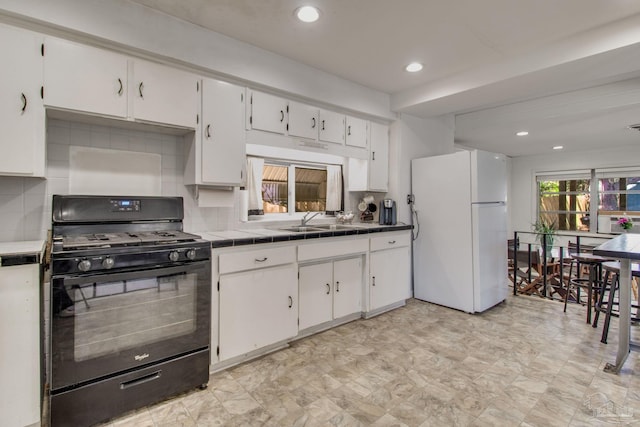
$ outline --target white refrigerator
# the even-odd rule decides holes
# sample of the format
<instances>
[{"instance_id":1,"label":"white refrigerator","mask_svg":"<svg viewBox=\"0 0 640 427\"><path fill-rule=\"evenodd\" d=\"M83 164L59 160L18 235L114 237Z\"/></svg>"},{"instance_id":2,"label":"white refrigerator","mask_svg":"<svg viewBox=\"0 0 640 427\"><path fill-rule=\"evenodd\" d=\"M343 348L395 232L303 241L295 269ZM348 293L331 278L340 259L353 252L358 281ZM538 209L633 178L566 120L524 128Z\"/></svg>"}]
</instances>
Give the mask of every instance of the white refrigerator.
<instances>
[{"instance_id":1,"label":"white refrigerator","mask_svg":"<svg viewBox=\"0 0 640 427\"><path fill-rule=\"evenodd\" d=\"M414 297L418 299L471 313L482 312L496 305L505 299L509 290L507 267L507 176L506 159L504 155L475 150L411 160L411 165L414 218L414 233L419 232L413 244Z\"/></svg>"}]
</instances>

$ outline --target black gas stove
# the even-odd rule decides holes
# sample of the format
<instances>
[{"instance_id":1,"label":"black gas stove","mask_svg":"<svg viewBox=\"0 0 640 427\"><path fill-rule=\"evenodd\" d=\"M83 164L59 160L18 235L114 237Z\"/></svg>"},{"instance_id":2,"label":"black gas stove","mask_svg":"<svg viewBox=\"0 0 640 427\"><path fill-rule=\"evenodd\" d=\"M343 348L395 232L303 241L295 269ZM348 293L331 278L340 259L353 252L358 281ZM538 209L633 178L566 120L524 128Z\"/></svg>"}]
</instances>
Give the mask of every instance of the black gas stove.
<instances>
[{"instance_id":1,"label":"black gas stove","mask_svg":"<svg viewBox=\"0 0 640 427\"><path fill-rule=\"evenodd\" d=\"M62 196L55 195L52 202L52 230L50 316L50 424L57 426L89 426L196 387L206 387L209 377L211 314L211 244L198 236L183 231L183 199L178 197Z\"/></svg>"},{"instance_id":2,"label":"black gas stove","mask_svg":"<svg viewBox=\"0 0 640 427\"><path fill-rule=\"evenodd\" d=\"M210 258L210 243L193 234L182 231L182 198L94 196L54 196L53 205L52 270L53 274L69 274L96 273L112 270L152 267L164 264L198 261Z\"/></svg>"}]
</instances>

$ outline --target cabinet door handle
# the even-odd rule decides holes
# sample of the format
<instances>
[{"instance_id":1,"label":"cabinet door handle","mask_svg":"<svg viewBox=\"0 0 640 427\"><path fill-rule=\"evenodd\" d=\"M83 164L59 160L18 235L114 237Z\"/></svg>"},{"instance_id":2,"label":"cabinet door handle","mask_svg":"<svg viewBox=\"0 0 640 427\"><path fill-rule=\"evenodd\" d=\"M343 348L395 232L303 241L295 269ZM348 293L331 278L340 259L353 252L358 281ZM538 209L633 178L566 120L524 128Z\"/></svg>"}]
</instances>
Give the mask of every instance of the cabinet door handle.
<instances>
[{"instance_id":1,"label":"cabinet door handle","mask_svg":"<svg viewBox=\"0 0 640 427\"><path fill-rule=\"evenodd\" d=\"M211 136L210 129L211 125L209 123L206 128L206 138L210 138Z\"/></svg>"},{"instance_id":2,"label":"cabinet door handle","mask_svg":"<svg viewBox=\"0 0 640 427\"><path fill-rule=\"evenodd\" d=\"M280 110L281 115L281 119L280 122L283 122L284 118L284 111L282 110Z\"/></svg>"},{"instance_id":3,"label":"cabinet door handle","mask_svg":"<svg viewBox=\"0 0 640 427\"><path fill-rule=\"evenodd\" d=\"M323 130L324 132L325 128L325 120L322 120L322 126L321 130Z\"/></svg>"},{"instance_id":4,"label":"cabinet door handle","mask_svg":"<svg viewBox=\"0 0 640 427\"><path fill-rule=\"evenodd\" d=\"M331 287L330 289L330 285L331 284L327 283L326 282L327 290L326 294L329 295L330 293Z\"/></svg>"},{"instance_id":5,"label":"cabinet door handle","mask_svg":"<svg viewBox=\"0 0 640 427\"><path fill-rule=\"evenodd\" d=\"M336 281L336 292L339 292L339 281Z\"/></svg>"},{"instance_id":6,"label":"cabinet door handle","mask_svg":"<svg viewBox=\"0 0 640 427\"><path fill-rule=\"evenodd\" d=\"M261 259L255 259L255 262L264 262L269 258L265 257Z\"/></svg>"},{"instance_id":7,"label":"cabinet door handle","mask_svg":"<svg viewBox=\"0 0 640 427\"><path fill-rule=\"evenodd\" d=\"M389 244L394 244L397 242L394 240L392 241L388 241Z\"/></svg>"},{"instance_id":8,"label":"cabinet door handle","mask_svg":"<svg viewBox=\"0 0 640 427\"><path fill-rule=\"evenodd\" d=\"M375 160L375 151L373 151L372 154L372 160L376 161Z\"/></svg>"},{"instance_id":9,"label":"cabinet door handle","mask_svg":"<svg viewBox=\"0 0 640 427\"><path fill-rule=\"evenodd\" d=\"M143 95L143 89L144 87L143 82L140 82L139 87L139 94L140 98L144 98Z\"/></svg>"},{"instance_id":10,"label":"cabinet door handle","mask_svg":"<svg viewBox=\"0 0 640 427\"><path fill-rule=\"evenodd\" d=\"M25 94L23 93L21 93L21 97L23 104L21 109L21 113L24 113L26 111L27 105L27 99Z\"/></svg>"},{"instance_id":11,"label":"cabinet door handle","mask_svg":"<svg viewBox=\"0 0 640 427\"><path fill-rule=\"evenodd\" d=\"M372 286L376 286L375 281L375 276L372 276Z\"/></svg>"},{"instance_id":12,"label":"cabinet door handle","mask_svg":"<svg viewBox=\"0 0 640 427\"><path fill-rule=\"evenodd\" d=\"M347 134L349 137L351 134L351 127L350 125L346 128L348 129Z\"/></svg>"},{"instance_id":13,"label":"cabinet door handle","mask_svg":"<svg viewBox=\"0 0 640 427\"><path fill-rule=\"evenodd\" d=\"M121 96L122 96L123 92L123 83L121 79L119 78L118 77L119 89L117 92L118 95Z\"/></svg>"},{"instance_id":14,"label":"cabinet door handle","mask_svg":"<svg viewBox=\"0 0 640 427\"><path fill-rule=\"evenodd\" d=\"M289 296L288 299L289 299L289 303L288 308L292 308L293 304L293 300L291 296Z\"/></svg>"},{"instance_id":15,"label":"cabinet door handle","mask_svg":"<svg viewBox=\"0 0 640 427\"><path fill-rule=\"evenodd\" d=\"M314 116L312 119L312 129L315 129L316 125L316 120Z\"/></svg>"}]
</instances>

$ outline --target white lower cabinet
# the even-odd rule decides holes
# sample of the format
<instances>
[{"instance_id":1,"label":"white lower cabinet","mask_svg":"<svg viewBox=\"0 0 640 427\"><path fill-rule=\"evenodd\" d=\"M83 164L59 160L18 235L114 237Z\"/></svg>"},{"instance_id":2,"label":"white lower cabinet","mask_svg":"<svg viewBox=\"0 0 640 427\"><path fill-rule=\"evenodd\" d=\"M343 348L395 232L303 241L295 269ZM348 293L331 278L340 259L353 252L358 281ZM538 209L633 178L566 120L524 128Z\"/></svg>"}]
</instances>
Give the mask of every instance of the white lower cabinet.
<instances>
[{"instance_id":1,"label":"white lower cabinet","mask_svg":"<svg viewBox=\"0 0 640 427\"><path fill-rule=\"evenodd\" d=\"M8 426L23 426L35 424L40 420L40 295L40 264L29 264L6 267L0 267L0 348L2 348L0 368L0 424Z\"/></svg>"},{"instance_id":2,"label":"white lower cabinet","mask_svg":"<svg viewBox=\"0 0 640 427\"><path fill-rule=\"evenodd\" d=\"M221 275L219 282L220 289L219 296L219 325L220 331L219 340L220 362L296 336L298 329L297 321L298 315L297 264L293 263L279 266Z\"/></svg>"},{"instance_id":3,"label":"white lower cabinet","mask_svg":"<svg viewBox=\"0 0 640 427\"><path fill-rule=\"evenodd\" d=\"M362 256L338 261L332 261L311 265L301 266L299 270L299 329L303 330L345 316L362 311L361 301L362 289Z\"/></svg>"},{"instance_id":4,"label":"white lower cabinet","mask_svg":"<svg viewBox=\"0 0 640 427\"><path fill-rule=\"evenodd\" d=\"M339 318L350 314L357 313L362 311L362 258L357 256L357 258L347 259L334 262L334 281L335 285L333 299L333 314L334 318Z\"/></svg>"},{"instance_id":5,"label":"white lower cabinet","mask_svg":"<svg viewBox=\"0 0 640 427\"><path fill-rule=\"evenodd\" d=\"M370 268L370 295L369 311L373 311L389 305L403 301L411 297L411 278L410 271L411 267L410 248L410 232L402 232L398 233L386 233L371 239Z\"/></svg>"}]
</instances>

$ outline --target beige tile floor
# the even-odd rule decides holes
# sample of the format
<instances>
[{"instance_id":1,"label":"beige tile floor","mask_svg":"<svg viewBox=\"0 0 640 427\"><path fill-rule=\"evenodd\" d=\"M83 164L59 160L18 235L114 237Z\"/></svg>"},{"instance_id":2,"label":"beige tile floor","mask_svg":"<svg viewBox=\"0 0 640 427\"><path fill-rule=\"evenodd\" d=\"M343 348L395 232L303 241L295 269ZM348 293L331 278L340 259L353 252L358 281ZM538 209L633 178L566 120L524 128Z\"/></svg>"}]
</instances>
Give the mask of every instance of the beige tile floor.
<instances>
[{"instance_id":1,"label":"beige tile floor","mask_svg":"<svg viewBox=\"0 0 640 427\"><path fill-rule=\"evenodd\" d=\"M565 315L560 303L527 296L510 297L506 302L483 314L471 315L415 300L408 301L407 306L368 320L359 320L293 343L291 347L211 376L208 390L191 392L112 421L109 427L210 426L576 426L640 425L640 353L631 353L620 376L603 373L604 364L615 360L617 341L617 320L613 320L608 346L599 342L601 331L585 324L585 308L572 303ZM640 341L640 326L632 326L632 338Z\"/></svg>"}]
</instances>

